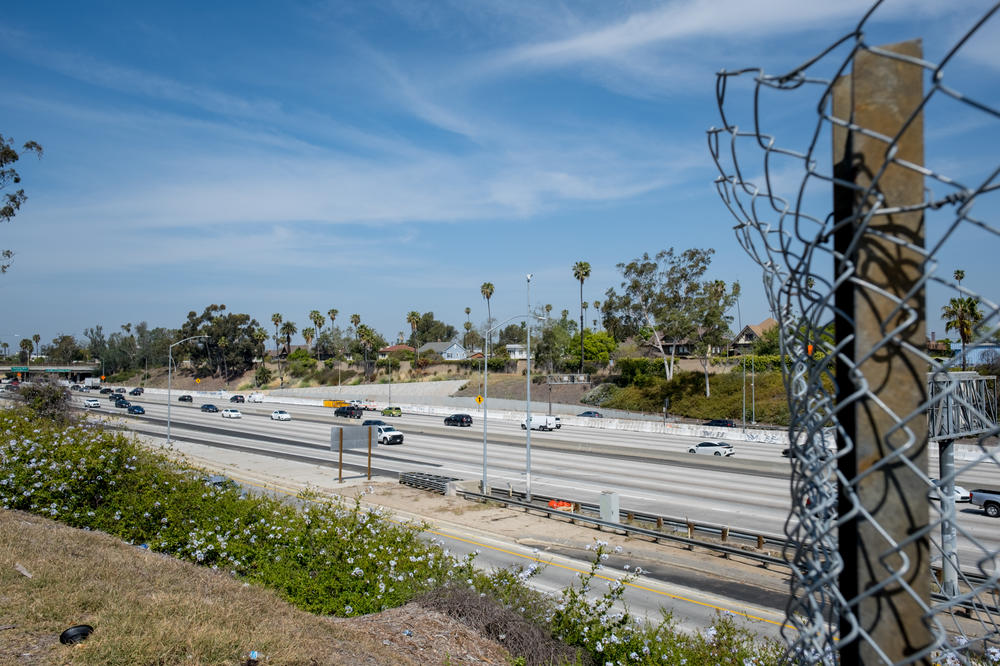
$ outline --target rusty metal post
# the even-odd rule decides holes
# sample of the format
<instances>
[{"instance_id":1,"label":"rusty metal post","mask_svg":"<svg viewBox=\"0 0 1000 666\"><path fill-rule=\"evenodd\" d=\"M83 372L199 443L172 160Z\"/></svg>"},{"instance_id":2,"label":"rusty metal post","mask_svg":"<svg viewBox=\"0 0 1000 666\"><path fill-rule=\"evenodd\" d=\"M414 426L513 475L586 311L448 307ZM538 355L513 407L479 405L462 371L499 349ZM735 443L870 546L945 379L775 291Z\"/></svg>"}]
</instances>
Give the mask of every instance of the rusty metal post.
<instances>
[{"instance_id":1,"label":"rusty metal post","mask_svg":"<svg viewBox=\"0 0 1000 666\"><path fill-rule=\"evenodd\" d=\"M341 427L339 431L339 448L338 471L338 479L339 483L343 483L343 436L344 438L343 428Z\"/></svg>"},{"instance_id":2,"label":"rusty metal post","mask_svg":"<svg viewBox=\"0 0 1000 666\"><path fill-rule=\"evenodd\" d=\"M927 485L906 464L885 460L912 439L904 455L917 470L927 470L927 430L925 417L916 413L925 398L925 364L905 347L921 348L925 340L925 293L917 286L924 270L924 217L921 211L872 216L866 232L857 239L865 215L873 206L875 193L864 199L863 192L878 177L875 191L884 198L882 208L920 204L924 198L922 174L887 162L887 143L834 124L833 137L834 175L842 184L834 184L835 250L835 279L842 280L835 294L835 330L837 345L845 345L836 365L838 417L843 429L839 467L870 520L857 511L838 528L839 552L844 564L838 585L850 612L841 615L840 635L847 638L839 647L841 664L870 664L901 661L932 644L933 638L922 617L929 602L929 551L926 537L898 546L928 528ZM853 72L837 81L833 90L833 116L889 137L896 137L922 101L922 67L861 49L854 58ZM923 114L919 114L897 141L895 158L923 165ZM918 59L922 54L921 41L915 40L879 48ZM846 488L840 488L839 515L844 517L854 507ZM891 334L907 317L894 298L916 315L916 321ZM867 636L853 630L850 613Z\"/></svg>"}]
</instances>

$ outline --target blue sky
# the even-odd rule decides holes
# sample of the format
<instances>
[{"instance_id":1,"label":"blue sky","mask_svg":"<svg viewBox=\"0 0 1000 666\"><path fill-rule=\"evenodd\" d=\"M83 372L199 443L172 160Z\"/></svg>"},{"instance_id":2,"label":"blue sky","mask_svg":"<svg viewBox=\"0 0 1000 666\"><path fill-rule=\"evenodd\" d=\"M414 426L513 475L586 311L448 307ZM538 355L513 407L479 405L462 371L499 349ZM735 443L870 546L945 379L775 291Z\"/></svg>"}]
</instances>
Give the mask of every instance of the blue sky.
<instances>
[{"instance_id":1,"label":"blue sky","mask_svg":"<svg viewBox=\"0 0 1000 666\"><path fill-rule=\"evenodd\" d=\"M718 199L704 130L719 123L714 101L715 71L757 65L774 74L790 69L854 26L868 2L737 1L633 2L441 1L264 3L251 0L238 3L33 2L6 6L0 31L0 132L20 143L33 138L46 148L42 161L28 155L18 165L29 200L12 224L0 227L0 247L16 251L14 266L0 281L0 338L16 348L16 336L74 334L98 323L111 330L128 321L178 327L190 312L218 302L267 324L273 311L305 327L309 310L338 308L340 326L355 312L391 341L414 309L460 327L467 305L477 325L487 317L479 285L494 282L493 313L501 318L525 311L525 273L533 272L531 303L578 312L579 287L570 266L583 259L593 267L583 295L590 302L621 281L615 264L666 248L711 247L717 250L710 276L743 284L743 323L756 323L768 316L758 268L735 242L732 218ZM888 2L873 25L872 44L923 35L930 58L988 5L974 0L955 10L936 0ZM964 267L969 288L995 293L996 237L973 235L941 252L942 270ZM996 166L996 120L962 112L928 137L928 153L960 143L978 148L987 168ZM997 102L997 19L960 54L971 86ZM815 119L783 112L780 105L774 119L796 139ZM962 173L967 165L949 156L943 162Z\"/></svg>"}]
</instances>

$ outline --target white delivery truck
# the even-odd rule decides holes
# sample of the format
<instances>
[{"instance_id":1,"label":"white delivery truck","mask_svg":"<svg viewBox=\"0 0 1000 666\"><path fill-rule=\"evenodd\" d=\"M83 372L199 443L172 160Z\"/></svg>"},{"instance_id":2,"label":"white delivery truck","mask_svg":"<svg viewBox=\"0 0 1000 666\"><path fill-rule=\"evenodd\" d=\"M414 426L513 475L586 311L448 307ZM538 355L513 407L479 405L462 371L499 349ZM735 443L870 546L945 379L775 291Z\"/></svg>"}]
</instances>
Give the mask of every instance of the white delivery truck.
<instances>
[{"instance_id":1,"label":"white delivery truck","mask_svg":"<svg viewBox=\"0 0 1000 666\"><path fill-rule=\"evenodd\" d=\"M557 417L550 415L540 415L532 414L530 420L530 426L532 430L550 431L558 428L560 424ZM528 426L528 419L522 419L521 429L526 430Z\"/></svg>"}]
</instances>

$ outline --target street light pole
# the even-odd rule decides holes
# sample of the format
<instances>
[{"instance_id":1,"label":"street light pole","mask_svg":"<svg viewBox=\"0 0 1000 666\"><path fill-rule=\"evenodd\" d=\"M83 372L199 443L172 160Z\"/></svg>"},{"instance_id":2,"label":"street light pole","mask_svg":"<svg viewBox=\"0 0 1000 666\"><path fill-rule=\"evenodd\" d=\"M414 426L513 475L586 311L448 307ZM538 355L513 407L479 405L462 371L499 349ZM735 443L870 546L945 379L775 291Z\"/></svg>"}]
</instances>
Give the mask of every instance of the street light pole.
<instances>
[{"instance_id":1,"label":"street light pole","mask_svg":"<svg viewBox=\"0 0 1000 666\"><path fill-rule=\"evenodd\" d=\"M526 321L527 344L526 349L526 466L526 502L532 502L531 483L531 436L532 424L530 407L531 403L531 355L530 332L530 316ZM528 273L526 276L527 280L527 313L530 315L531 310L530 305L530 286L532 274Z\"/></svg>"},{"instance_id":2,"label":"street light pole","mask_svg":"<svg viewBox=\"0 0 1000 666\"><path fill-rule=\"evenodd\" d=\"M740 362L742 366L742 384L742 417L743 431L746 432L746 377L745 356L741 351L740 356ZM737 342L743 331L740 304L740 299L737 298L738 319L739 323L738 323L740 331L737 338Z\"/></svg>"},{"instance_id":3,"label":"street light pole","mask_svg":"<svg viewBox=\"0 0 1000 666\"><path fill-rule=\"evenodd\" d=\"M167 444L171 443L171 413L172 371L172 348L177 345L194 339L207 338L210 336L204 335L198 335L189 337L174 343L168 346L168 398L167 423L166 440Z\"/></svg>"}]
</instances>

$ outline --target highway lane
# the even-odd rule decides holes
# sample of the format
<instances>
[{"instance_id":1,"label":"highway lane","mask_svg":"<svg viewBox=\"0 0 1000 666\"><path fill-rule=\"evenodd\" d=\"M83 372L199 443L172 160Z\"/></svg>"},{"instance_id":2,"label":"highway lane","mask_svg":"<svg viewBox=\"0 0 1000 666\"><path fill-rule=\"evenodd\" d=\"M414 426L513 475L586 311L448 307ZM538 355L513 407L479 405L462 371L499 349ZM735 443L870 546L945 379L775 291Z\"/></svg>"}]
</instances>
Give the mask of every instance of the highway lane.
<instances>
[{"instance_id":1,"label":"highway lane","mask_svg":"<svg viewBox=\"0 0 1000 666\"><path fill-rule=\"evenodd\" d=\"M735 529L781 536L789 513L790 498L787 460L772 456L773 465L766 474L743 469L741 459L704 461L702 456L679 455L677 462L549 450L541 446L546 441L534 432L532 455L532 491L538 494L565 497L572 500L597 503L602 491L618 492L623 508L729 526ZM385 419L406 433L406 443L401 447L377 447L372 460L377 468L392 471L423 471L464 479L479 479L482 472L482 441L464 429L445 428L436 417ZM333 460L328 450L330 424L335 421L355 426L361 421L331 418L329 409L292 407L293 422L270 421L270 405L239 406L245 417L238 420L223 419L217 414L201 413L196 404L172 407L175 432L190 426L209 427L214 432L241 432L292 446L308 446ZM491 421L488 451L490 486L523 490L526 484L523 433L517 425L494 429ZM975 546L967 536L984 544L987 549L997 549L995 523L977 511L960 508L959 515L961 561L975 562L982 557L982 549ZM152 417L165 418L165 403L144 401ZM347 452L344 459L354 466L365 463L368 452ZM574 431L565 428L555 433L540 433L568 440ZM428 432L408 432L407 423ZM120 412L102 405L102 412Z\"/></svg>"}]
</instances>

